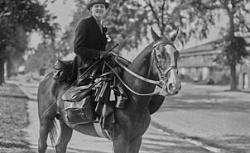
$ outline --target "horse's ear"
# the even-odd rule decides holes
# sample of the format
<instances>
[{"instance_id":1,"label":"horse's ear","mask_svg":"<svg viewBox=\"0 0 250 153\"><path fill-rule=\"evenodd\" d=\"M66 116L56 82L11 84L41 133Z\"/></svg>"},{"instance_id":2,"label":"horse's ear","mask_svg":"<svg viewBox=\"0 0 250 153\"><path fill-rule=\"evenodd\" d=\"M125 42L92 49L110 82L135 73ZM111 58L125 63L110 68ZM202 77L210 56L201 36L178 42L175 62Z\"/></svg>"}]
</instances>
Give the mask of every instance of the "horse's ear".
<instances>
[{"instance_id":1,"label":"horse's ear","mask_svg":"<svg viewBox=\"0 0 250 153\"><path fill-rule=\"evenodd\" d=\"M63 64L62 60L58 58L56 61L58 64Z\"/></svg>"},{"instance_id":2,"label":"horse's ear","mask_svg":"<svg viewBox=\"0 0 250 153\"><path fill-rule=\"evenodd\" d=\"M178 39L179 32L179 27L173 36L172 35L170 39L173 43L176 39L177 37Z\"/></svg>"},{"instance_id":3,"label":"horse's ear","mask_svg":"<svg viewBox=\"0 0 250 153\"><path fill-rule=\"evenodd\" d=\"M57 64L60 66L66 65L65 64L61 59L57 58L56 63Z\"/></svg>"},{"instance_id":4,"label":"horse's ear","mask_svg":"<svg viewBox=\"0 0 250 153\"><path fill-rule=\"evenodd\" d=\"M157 41L161 39L160 36L157 35L155 31L154 31L152 27L151 26L151 30L152 38L155 40L153 41Z\"/></svg>"}]
</instances>

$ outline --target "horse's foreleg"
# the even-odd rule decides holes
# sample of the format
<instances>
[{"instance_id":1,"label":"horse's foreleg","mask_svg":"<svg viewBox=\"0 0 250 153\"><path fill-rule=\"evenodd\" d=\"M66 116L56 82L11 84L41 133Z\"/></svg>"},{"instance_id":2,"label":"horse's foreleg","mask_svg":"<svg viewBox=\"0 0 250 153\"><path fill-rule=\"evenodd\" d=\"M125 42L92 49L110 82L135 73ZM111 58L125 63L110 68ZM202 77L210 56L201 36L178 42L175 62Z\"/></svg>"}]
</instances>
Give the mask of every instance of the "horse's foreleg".
<instances>
[{"instance_id":1,"label":"horse's foreleg","mask_svg":"<svg viewBox=\"0 0 250 153\"><path fill-rule=\"evenodd\" d=\"M52 121L47 118L44 118L40 120L40 128L39 133L38 148L38 152L41 153L45 153L47 148L47 142L48 134L51 128L52 128L53 122L54 121Z\"/></svg>"},{"instance_id":2,"label":"horse's foreleg","mask_svg":"<svg viewBox=\"0 0 250 153\"><path fill-rule=\"evenodd\" d=\"M56 153L66 153L66 150L68 143L70 140L72 136L73 129L72 129L65 124L62 120L59 120L60 124L60 128L61 128L60 134L55 147L56 149Z\"/></svg>"},{"instance_id":3,"label":"horse's foreleg","mask_svg":"<svg viewBox=\"0 0 250 153\"><path fill-rule=\"evenodd\" d=\"M140 147L141 147L142 137L140 136L138 137L137 137L131 141L130 140L129 149L127 153L139 153Z\"/></svg>"},{"instance_id":4,"label":"horse's foreleg","mask_svg":"<svg viewBox=\"0 0 250 153\"><path fill-rule=\"evenodd\" d=\"M127 153L127 152L129 148L129 141L125 139L123 135L119 135L114 141L113 139L113 147L114 153Z\"/></svg>"}]
</instances>

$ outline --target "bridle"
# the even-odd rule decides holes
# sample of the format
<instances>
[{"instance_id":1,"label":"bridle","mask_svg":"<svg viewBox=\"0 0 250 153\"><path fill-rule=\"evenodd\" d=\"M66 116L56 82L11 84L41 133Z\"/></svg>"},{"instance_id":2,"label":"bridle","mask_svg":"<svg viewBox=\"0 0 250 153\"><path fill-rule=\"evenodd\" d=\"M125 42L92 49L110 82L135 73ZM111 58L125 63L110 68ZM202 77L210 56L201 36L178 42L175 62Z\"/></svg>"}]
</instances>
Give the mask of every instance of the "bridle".
<instances>
[{"instance_id":1,"label":"bridle","mask_svg":"<svg viewBox=\"0 0 250 153\"><path fill-rule=\"evenodd\" d=\"M129 87L111 66L105 62L107 65L113 72L125 87L131 92L137 95L142 96L146 96L159 95L166 96L170 94L167 89L168 89L168 79L167 75L171 70L176 69L177 71L177 67L176 64L172 65L171 64L165 72L162 72L162 70L157 59L156 54L156 47L159 45L166 45L168 44L174 47L175 49L175 46L169 42L168 43L159 41L153 45L153 49L152 54L154 63L157 69L158 73L159 80L158 81L156 80L149 79L137 74L129 69L120 62L119 62L118 58L123 58L115 54L114 53L115 57L114 59L117 64L126 71L137 78L142 80L148 83L156 85L154 92L148 93L140 93L135 91ZM152 66L149 67L152 68Z\"/></svg>"},{"instance_id":2,"label":"bridle","mask_svg":"<svg viewBox=\"0 0 250 153\"><path fill-rule=\"evenodd\" d=\"M168 85L169 78L168 75L171 70L176 70L178 73L177 65L175 61L170 63L170 66L169 64L168 69L163 71L160 65L159 66L160 61L159 63L156 53L156 47L158 47L160 45L164 45L164 46L168 45L172 46L175 50L177 50L175 46L172 42L167 41L167 42L160 41L155 44L154 43L152 54L154 62L153 60L153 62L155 65L156 69L158 73L158 76L160 85L159 88L160 86L159 94L162 95L167 95L169 94L168 89L169 89L168 87L169 83ZM152 66L151 67L152 69Z\"/></svg>"},{"instance_id":3,"label":"bridle","mask_svg":"<svg viewBox=\"0 0 250 153\"><path fill-rule=\"evenodd\" d=\"M156 55L156 50L155 48L159 46L157 45L163 45L161 44L165 45L169 45L172 46L176 51L176 48L174 44L170 42L160 42L156 43L153 47L153 53L152 51L153 56L153 60L157 61L156 62L155 65L157 69L159 75L159 79L164 79L164 81L166 77L170 70L171 71L172 69L176 69L177 71L177 66L175 62L174 63L174 64L171 63L168 67L168 69L164 72L163 73L161 66L160 68L159 62Z\"/></svg>"}]
</instances>

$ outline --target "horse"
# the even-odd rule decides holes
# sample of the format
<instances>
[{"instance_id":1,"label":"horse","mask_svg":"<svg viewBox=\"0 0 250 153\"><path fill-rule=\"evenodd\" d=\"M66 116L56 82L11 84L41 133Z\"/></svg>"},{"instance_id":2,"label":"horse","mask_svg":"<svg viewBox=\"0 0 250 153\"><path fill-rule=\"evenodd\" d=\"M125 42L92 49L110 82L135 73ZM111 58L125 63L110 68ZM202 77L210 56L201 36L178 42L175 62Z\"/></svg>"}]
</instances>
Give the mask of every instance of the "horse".
<instances>
[{"instance_id":1,"label":"horse","mask_svg":"<svg viewBox=\"0 0 250 153\"><path fill-rule=\"evenodd\" d=\"M113 153L138 153L140 149L143 135L145 133L149 126L151 118L150 115L156 112L162 104L166 96L177 94L181 87L181 83L178 76L177 61L179 53L174 45L173 40L171 40L166 37L160 37L151 29L152 36L154 41L145 47L133 61L127 67L123 67L124 70L120 78L123 83L123 87L129 98L124 109L116 109L114 115L116 120L111 129L106 130L102 129L103 132L110 133L103 136L111 140L113 144ZM66 151L67 145L72 136L72 131L75 130L84 134L93 136L100 137L94 126L95 123L83 124L74 126L67 122L63 116L65 116L65 111L61 97L64 92L69 88L69 84L59 82L53 79L53 74L48 74L40 83L38 89L38 110L40 125L38 145L38 153L45 153L47 146L47 139L49 135L52 142L55 143L55 149L57 153L65 153ZM58 120L61 131L56 143L55 140L57 130L56 128L56 117ZM68 75L68 71L63 75ZM58 114L63 117L58 118Z\"/></svg>"}]
</instances>

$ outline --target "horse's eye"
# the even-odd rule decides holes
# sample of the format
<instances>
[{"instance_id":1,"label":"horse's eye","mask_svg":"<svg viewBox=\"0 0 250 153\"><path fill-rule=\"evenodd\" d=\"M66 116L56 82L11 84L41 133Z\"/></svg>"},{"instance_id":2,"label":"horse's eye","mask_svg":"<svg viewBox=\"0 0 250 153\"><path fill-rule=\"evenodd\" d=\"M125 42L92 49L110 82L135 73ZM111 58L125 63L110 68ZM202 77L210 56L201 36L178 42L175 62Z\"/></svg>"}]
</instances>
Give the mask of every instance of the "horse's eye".
<instances>
[{"instance_id":1,"label":"horse's eye","mask_svg":"<svg viewBox=\"0 0 250 153\"><path fill-rule=\"evenodd\" d=\"M177 58L181 57L180 56L180 54L178 50L177 49L174 53L174 56Z\"/></svg>"}]
</instances>

